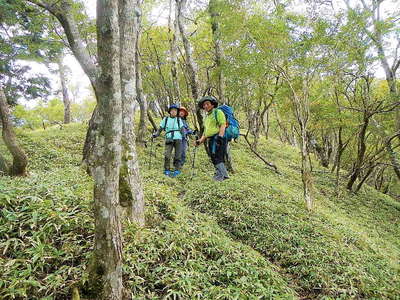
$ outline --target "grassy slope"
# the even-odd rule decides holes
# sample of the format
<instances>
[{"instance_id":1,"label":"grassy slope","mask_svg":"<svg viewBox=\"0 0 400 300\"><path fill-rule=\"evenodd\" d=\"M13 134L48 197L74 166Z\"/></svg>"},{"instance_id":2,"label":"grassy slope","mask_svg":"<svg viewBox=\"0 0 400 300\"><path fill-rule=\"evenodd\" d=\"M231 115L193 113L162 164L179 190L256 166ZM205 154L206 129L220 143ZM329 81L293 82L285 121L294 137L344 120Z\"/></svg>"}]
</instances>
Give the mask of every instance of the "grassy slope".
<instances>
[{"instance_id":1,"label":"grassy slope","mask_svg":"<svg viewBox=\"0 0 400 300\"><path fill-rule=\"evenodd\" d=\"M336 198L330 174L318 169L315 175L317 204L314 214L307 214L302 200L297 151L274 141L262 142L260 151L279 166L283 175L277 175L265 169L242 144L235 144L233 153L238 173L220 186L208 179L212 170L202 148L198 151L196 175L190 180L190 166L185 167L183 176L177 179L161 177L161 146L157 147L158 161L150 170L144 162L142 169L146 184L147 217L148 227L140 232L133 226L125 226L125 282L137 299L143 298L156 299L175 295L182 299L246 299L337 298L400 299L399 259L400 255L400 205L388 197L367 188L358 195L350 195L343 190ZM93 222L91 216L91 181L79 167L81 143L84 137L84 129L78 125L71 125L62 130L54 129L23 134L22 139L31 159L30 177L18 179L0 178L0 206L2 210L0 221L0 269L0 298L38 298L47 296L66 300L70 294L70 287L80 280L85 280L85 265L90 255ZM149 158L141 151L143 162Z\"/></svg>"}]
</instances>

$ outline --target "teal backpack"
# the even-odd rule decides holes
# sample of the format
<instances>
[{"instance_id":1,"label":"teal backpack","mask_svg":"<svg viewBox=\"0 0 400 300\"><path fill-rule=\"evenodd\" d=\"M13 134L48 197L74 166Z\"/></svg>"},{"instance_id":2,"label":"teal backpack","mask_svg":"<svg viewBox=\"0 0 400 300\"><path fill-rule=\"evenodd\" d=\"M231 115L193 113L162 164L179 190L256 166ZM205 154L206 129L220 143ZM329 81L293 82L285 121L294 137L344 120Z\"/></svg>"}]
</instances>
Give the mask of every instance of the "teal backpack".
<instances>
[{"instance_id":1,"label":"teal backpack","mask_svg":"<svg viewBox=\"0 0 400 300\"><path fill-rule=\"evenodd\" d=\"M221 110L224 114L226 118L227 122L227 126L226 128L224 137L229 141L239 138L240 134L240 126L238 121L235 117L233 108L227 105L222 105L217 108L217 109ZM218 111L214 110L214 115L216 121L217 119L217 112Z\"/></svg>"}]
</instances>

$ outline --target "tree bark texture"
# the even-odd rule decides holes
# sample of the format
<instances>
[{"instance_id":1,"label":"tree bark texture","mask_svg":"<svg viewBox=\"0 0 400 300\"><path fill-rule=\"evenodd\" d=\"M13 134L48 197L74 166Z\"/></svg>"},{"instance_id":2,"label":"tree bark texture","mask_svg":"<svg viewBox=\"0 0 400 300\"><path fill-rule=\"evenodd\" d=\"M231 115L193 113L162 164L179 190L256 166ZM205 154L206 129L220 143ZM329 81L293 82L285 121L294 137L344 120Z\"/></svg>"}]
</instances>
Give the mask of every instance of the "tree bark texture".
<instances>
[{"instance_id":1,"label":"tree bark texture","mask_svg":"<svg viewBox=\"0 0 400 300\"><path fill-rule=\"evenodd\" d=\"M215 59L217 78L217 91L219 99L221 103L225 103L225 82L222 65L223 57L223 53L221 36L219 20L219 5L221 5L221 1L217 0L210 0L209 3L208 9L211 19L211 26L214 45Z\"/></svg>"},{"instance_id":2,"label":"tree bark texture","mask_svg":"<svg viewBox=\"0 0 400 300\"><path fill-rule=\"evenodd\" d=\"M13 129L12 123L10 117L10 112L6 97L4 91L2 87L0 87L0 115L2 127L2 134L3 140L8 150L12 154L13 160L11 167L9 169L9 174L12 176L26 176L27 172L28 158L21 146L19 144L15 133Z\"/></svg>"},{"instance_id":3,"label":"tree bark texture","mask_svg":"<svg viewBox=\"0 0 400 300\"><path fill-rule=\"evenodd\" d=\"M64 124L69 124L71 121L71 99L70 101L67 85L67 77L66 68L64 64L63 63L63 56L60 56L58 60L59 72L61 85L62 93L64 108Z\"/></svg>"},{"instance_id":4,"label":"tree bark texture","mask_svg":"<svg viewBox=\"0 0 400 300\"><path fill-rule=\"evenodd\" d=\"M173 2L174 1L170 0L169 24L170 38L170 50L171 68L172 82L174 97L174 101L179 102L180 102L181 98L180 88L179 84L177 68L177 35L179 31L178 20L177 21L177 16L175 13L175 18L172 25L172 10ZM173 11L176 12L176 10Z\"/></svg>"},{"instance_id":5,"label":"tree bark texture","mask_svg":"<svg viewBox=\"0 0 400 300\"><path fill-rule=\"evenodd\" d=\"M200 94L199 89L200 91L200 86L198 81L197 72L197 66L193 58L193 54L192 47L188 38L185 27L183 23L183 11L186 4L186 0L176 0L176 18L183 43L185 51L186 63L186 67L187 73L189 77L189 82L191 89L191 93L196 105L196 112L197 118L199 125L200 131L203 132L204 128L202 115L200 110L197 105L197 101L199 100Z\"/></svg>"},{"instance_id":6,"label":"tree bark texture","mask_svg":"<svg viewBox=\"0 0 400 300\"><path fill-rule=\"evenodd\" d=\"M119 0L119 8L120 44L120 72L122 99L123 118L122 127L122 160L120 178L120 205L127 208L128 216L135 222L142 226L144 225L144 196L141 178L139 172L138 156L136 151L134 125L134 105L137 97L136 90L136 83L137 81L135 64L138 30L137 23L140 16L140 11L138 5L140 1L136 3L129 0Z\"/></svg>"},{"instance_id":7,"label":"tree bark texture","mask_svg":"<svg viewBox=\"0 0 400 300\"><path fill-rule=\"evenodd\" d=\"M147 122L147 115L148 105L146 97L143 90L143 84L142 79L141 68L140 47L139 43L141 34L141 16L140 13L137 17L137 28L136 47L135 60L136 68L135 73L136 71L136 80L137 100L140 110L140 115L139 124L137 132L137 138L136 138L138 142L143 144L146 138ZM142 0L137 0L138 12L140 9L142 4Z\"/></svg>"},{"instance_id":8,"label":"tree bark texture","mask_svg":"<svg viewBox=\"0 0 400 300\"><path fill-rule=\"evenodd\" d=\"M97 1L97 30L99 65L100 69L96 92L100 120L93 153L94 163L90 166L94 179L94 206L95 228L94 264L90 278L92 282L91 286L98 285L97 299L118 300L122 299L122 232L119 211L119 179L121 163L122 113L120 70L119 58L120 54L119 50L120 43L118 17L118 1L114 0Z\"/></svg>"},{"instance_id":9,"label":"tree bark texture","mask_svg":"<svg viewBox=\"0 0 400 300\"><path fill-rule=\"evenodd\" d=\"M348 182L346 188L351 191L355 182L359 176L364 162L364 159L366 151L366 145L365 140L366 138L367 128L369 124L369 117L365 117L362 125L359 132L358 137L358 141L357 158Z\"/></svg>"}]
</instances>

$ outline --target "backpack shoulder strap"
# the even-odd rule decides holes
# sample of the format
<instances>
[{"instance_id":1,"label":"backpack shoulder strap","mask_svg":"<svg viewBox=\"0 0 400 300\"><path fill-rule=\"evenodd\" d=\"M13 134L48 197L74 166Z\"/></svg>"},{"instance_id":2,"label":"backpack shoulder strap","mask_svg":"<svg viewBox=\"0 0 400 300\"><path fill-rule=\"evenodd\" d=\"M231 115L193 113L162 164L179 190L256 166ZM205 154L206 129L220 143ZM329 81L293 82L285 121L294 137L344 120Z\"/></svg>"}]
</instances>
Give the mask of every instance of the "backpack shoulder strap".
<instances>
[{"instance_id":1,"label":"backpack shoulder strap","mask_svg":"<svg viewBox=\"0 0 400 300\"><path fill-rule=\"evenodd\" d=\"M217 124L217 125L222 126L219 124L218 117L218 110L221 111L223 112L221 113L225 113L223 111L217 108L215 108L214 111L214 118Z\"/></svg>"},{"instance_id":2,"label":"backpack shoulder strap","mask_svg":"<svg viewBox=\"0 0 400 300\"><path fill-rule=\"evenodd\" d=\"M164 117L164 121L163 119L164 123L163 131L164 130L166 130L168 119L170 117Z\"/></svg>"}]
</instances>

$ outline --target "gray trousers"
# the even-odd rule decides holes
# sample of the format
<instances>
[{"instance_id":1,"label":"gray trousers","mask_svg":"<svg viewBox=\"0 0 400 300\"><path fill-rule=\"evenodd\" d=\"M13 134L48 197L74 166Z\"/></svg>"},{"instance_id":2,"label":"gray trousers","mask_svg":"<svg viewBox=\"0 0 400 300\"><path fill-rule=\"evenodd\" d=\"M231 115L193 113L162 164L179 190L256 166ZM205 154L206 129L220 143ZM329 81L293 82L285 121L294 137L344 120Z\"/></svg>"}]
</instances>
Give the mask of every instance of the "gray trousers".
<instances>
[{"instance_id":1,"label":"gray trousers","mask_svg":"<svg viewBox=\"0 0 400 300\"><path fill-rule=\"evenodd\" d=\"M173 163L175 170L180 170L182 165L181 158L182 160L182 140L180 139L172 140L168 139L166 142L165 146L164 161L164 170L170 170L170 166L172 155L172 151L175 150L174 153L174 158Z\"/></svg>"}]
</instances>

